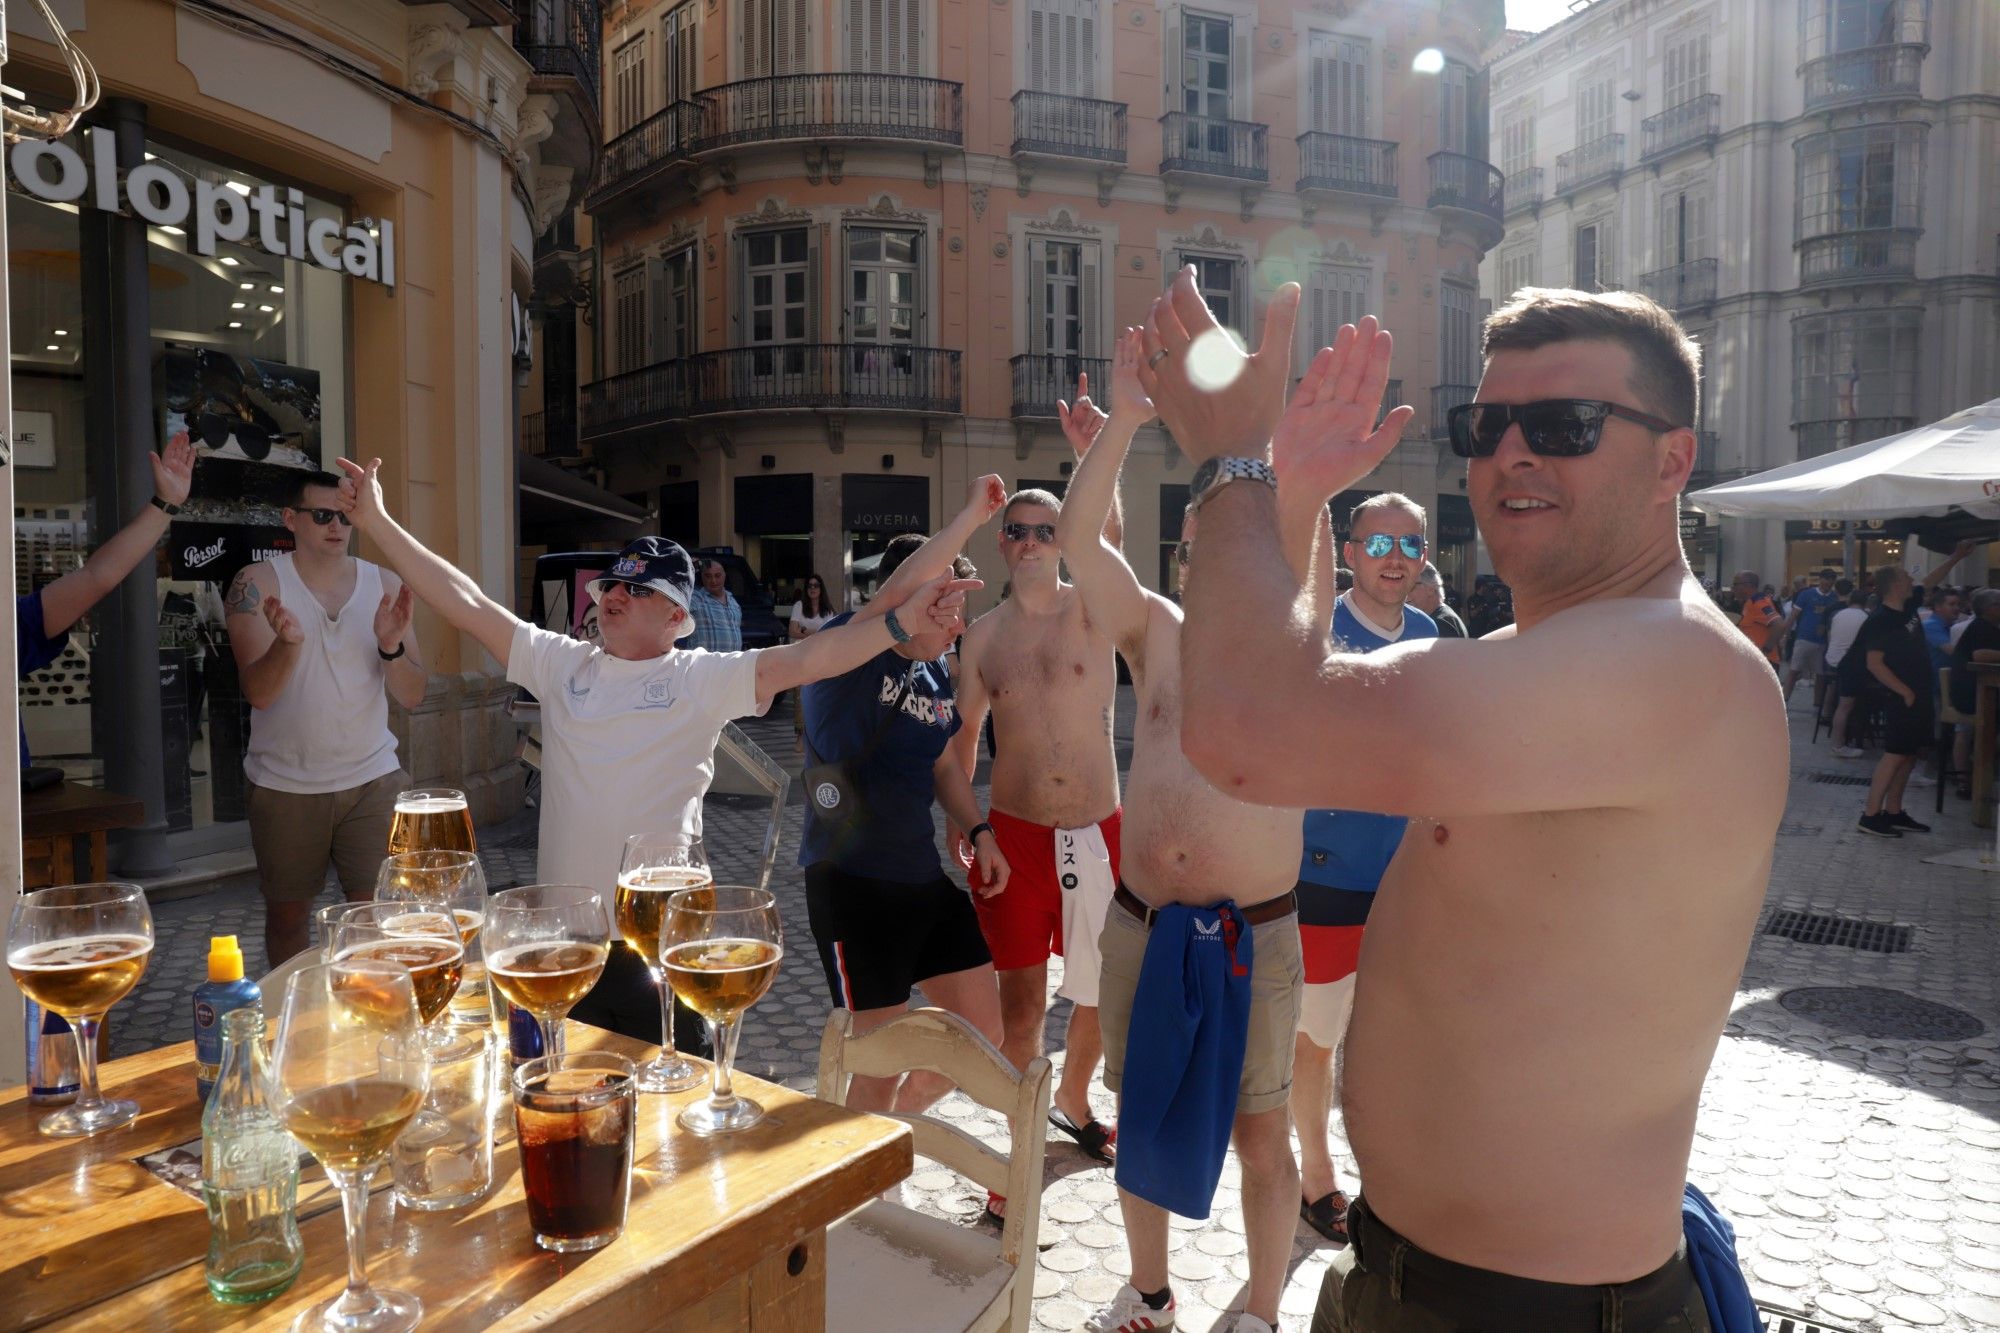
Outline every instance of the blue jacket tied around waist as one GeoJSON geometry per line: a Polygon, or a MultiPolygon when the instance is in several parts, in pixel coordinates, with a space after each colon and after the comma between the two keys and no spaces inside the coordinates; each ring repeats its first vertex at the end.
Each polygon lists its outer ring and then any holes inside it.
{"type": "Polygon", "coordinates": [[[1133,1002],[1122,1079],[1116,1174],[1117,1185],[1160,1207],[1194,1220],[1207,1218],[1229,1143],[1243,1066],[1252,995],[1253,944],[1251,930],[1233,901],[1206,908],[1172,905],[1158,911],[1152,925],[1133,1002]]]}

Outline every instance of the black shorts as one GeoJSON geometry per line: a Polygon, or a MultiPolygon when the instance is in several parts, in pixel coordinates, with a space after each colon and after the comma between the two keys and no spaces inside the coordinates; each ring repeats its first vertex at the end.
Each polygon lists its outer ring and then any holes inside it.
{"type": "Polygon", "coordinates": [[[1865,667],[1865,653],[1851,650],[1844,655],[1840,664],[1835,668],[1838,696],[1842,698],[1860,698],[1868,688],[1872,680],[1865,667]]]}
{"type": "Polygon", "coordinates": [[[1883,750],[1887,755],[1914,756],[1924,753],[1936,743],[1934,702],[1928,693],[1918,692],[1916,705],[1905,705],[1900,697],[1891,697],[1884,704],[1883,750]]]}
{"type": "Polygon", "coordinates": [[[914,885],[850,875],[831,862],[819,862],[805,870],[810,925],[820,953],[833,1002],[854,1012],[907,1004],[913,986],[929,978],[964,971],[992,961],[968,893],[943,874],[933,881],[914,885]]]}

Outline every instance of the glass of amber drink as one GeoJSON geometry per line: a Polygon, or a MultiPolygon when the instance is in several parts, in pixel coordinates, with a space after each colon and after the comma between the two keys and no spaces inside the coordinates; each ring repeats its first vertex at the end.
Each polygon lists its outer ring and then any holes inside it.
{"type": "Polygon", "coordinates": [[[544,1054],[561,1055],[563,1020],[569,1010],[591,990],[604,970],[609,946],[609,925],[601,893],[578,885],[535,885],[506,890],[490,897],[480,934],[489,978],[505,999],[534,1016],[542,1028],[544,1054]]]}
{"type": "Polygon", "coordinates": [[[154,940],[153,924],[143,889],[128,883],[99,883],[47,888],[19,895],[10,918],[7,939],[7,962],[14,981],[27,996],[68,1021],[79,1047],[80,1090],[74,1104],[41,1120],[40,1132],[53,1137],[78,1137],[125,1125],[137,1117],[140,1107],[131,1100],[106,1100],[99,1095],[97,1072],[97,1039],[102,1018],[133,988],[146,969],[154,940]]]}
{"type": "Polygon", "coordinates": [[[342,1295],[302,1316],[293,1328],[331,1333],[403,1333],[416,1327],[422,1316],[421,1300],[407,1292],[371,1289],[364,1270],[367,1181],[423,1104],[429,1072],[420,1037],[418,1005],[410,971],[398,963],[352,958],[303,968],[288,979],[273,1055],[273,1101],[286,1130],[317,1158],[342,1195],[348,1250],[348,1283],[342,1295]]]}
{"type": "Polygon", "coordinates": [[[411,902],[378,902],[359,904],[339,917],[333,925],[333,961],[372,961],[398,964],[409,970],[427,1045],[445,1045],[446,1039],[439,1026],[461,984],[464,970],[463,937],[449,909],[411,902]]]}
{"type": "Polygon", "coordinates": [[[375,896],[377,902],[417,903],[434,910],[448,911],[456,923],[464,950],[464,977],[450,1005],[453,1019],[461,1023],[484,1026],[489,1020],[486,979],[479,937],[489,890],[483,866],[475,852],[454,850],[421,850],[390,854],[379,867],[375,896]]]}
{"type": "Polygon", "coordinates": [[[660,993],[662,1032],[661,1054],[638,1068],[634,1086],[643,1091],[661,1093],[682,1091],[701,1083],[702,1068],[676,1051],[673,1018],[674,993],[667,980],[662,959],[662,937],[667,901],[674,893],[711,884],[712,877],[699,843],[679,834],[637,834],[627,839],[615,895],[615,921],[620,938],[644,961],[660,993]]]}
{"type": "Polygon", "coordinates": [[[731,1076],[741,1016],[773,984],[784,949],[774,895],[761,888],[711,885],[676,892],[668,900],[663,927],[663,966],[677,999],[704,1019],[714,1052],[711,1097],[684,1108],[677,1121],[692,1133],[704,1136],[745,1130],[763,1119],[763,1107],[733,1092],[731,1076]]]}
{"type": "Polygon", "coordinates": [[[387,851],[391,854],[422,850],[476,851],[476,841],[468,803],[463,791],[445,788],[405,790],[397,795],[387,851]]]}

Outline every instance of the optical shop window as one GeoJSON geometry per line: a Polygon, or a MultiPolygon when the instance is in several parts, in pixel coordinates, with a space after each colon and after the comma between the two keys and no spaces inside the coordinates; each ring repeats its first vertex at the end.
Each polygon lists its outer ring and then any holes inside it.
{"type": "MultiPolygon", "coordinates": [[[[185,224],[147,224],[148,361],[153,372],[149,438],[129,445],[157,450],[178,437],[193,444],[197,457],[191,496],[157,556],[158,643],[123,643],[101,616],[85,616],[59,661],[19,683],[23,722],[34,763],[60,766],[71,780],[99,782],[104,768],[92,738],[90,663],[101,652],[160,659],[167,815],[173,829],[187,830],[244,818],[242,759],[249,728],[224,625],[222,592],[240,567],[292,545],[279,515],[289,480],[344,452],[349,396],[346,274],[262,248],[255,215],[243,240],[215,239],[212,254],[198,253],[189,232],[200,225],[192,211],[185,224]]],[[[13,391],[18,441],[15,456],[17,595],[67,573],[134,514],[93,513],[101,458],[87,444],[86,404],[104,389],[91,379],[108,359],[87,355],[111,330],[87,327],[83,312],[84,214],[98,199],[94,187],[74,202],[51,201],[22,187],[16,158],[7,172],[13,391]]],[[[147,164],[171,173],[193,197],[199,183],[228,190],[247,203],[267,188],[289,206],[276,234],[283,235],[295,206],[305,220],[346,221],[342,206],[282,183],[165,143],[148,142],[147,164]]],[[[81,134],[64,141],[95,169],[81,134]]],[[[43,182],[61,174],[44,159],[43,182]]]]}

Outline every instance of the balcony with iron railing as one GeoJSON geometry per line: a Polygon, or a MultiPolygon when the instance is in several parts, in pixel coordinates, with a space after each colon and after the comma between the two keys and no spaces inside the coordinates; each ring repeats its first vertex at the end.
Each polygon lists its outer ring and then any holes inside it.
{"type": "Polygon", "coordinates": [[[1555,194],[1560,197],[1567,196],[1599,181],[1615,181],[1624,171],[1625,136],[1620,132],[1601,136],[1557,156],[1555,194]]]}
{"type": "Polygon", "coordinates": [[[1479,158],[1441,150],[1428,156],[1429,190],[1426,206],[1433,210],[1451,210],[1476,222],[1482,245],[1490,248],[1502,236],[1505,210],[1504,176],[1497,168],[1479,158]]]}
{"type": "Polygon", "coordinates": [[[697,154],[750,143],[807,139],[908,143],[955,146],[963,144],[963,100],[961,83],[924,77],[869,73],[792,74],[740,81],[705,90],[696,97],[705,110],[693,151],[697,154]]]}
{"type": "Polygon", "coordinates": [[[1362,195],[1392,200],[1398,196],[1397,143],[1310,130],[1297,138],[1300,160],[1297,192],[1362,195]]]}
{"type": "Polygon", "coordinates": [[[704,109],[697,101],[677,101],[610,140],[600,157],[588,199],[589,207],[599,207],[655,177],[685,163],[700,132],[704,109]]]}
{"type": "Polygon", "coordinates": [[[1695,145],[1713,145],[1720,136],[1720,94],[1711,93],[1688,100],[1641,121],[1642,146],[1641,161],[1648,161],[1695,145]]]}
{"type": "Polygon", "coordinates": [[[1015,418],[1056,418],[1058,401],[1073,401],[1079,373],[1087,373],[1095,394],[1108,395],[1110,380],[1110,360],[1060,353],[1031,353],[1012,357],[1010,363],[1012,393],[1011,416],[1015,418]]]}
{"type": "Polygon", "coordinates": [[[1641,275],[1640,286],[1643,293],[1670,310],[1681,310],[1712,303],[1716,298],[1719,261],[1715,258],[1703,258],[1669,266],[1641,275]]]}
{"type": "Polygon", "coordinates": [[[1123,166],[1127,160],[1127,107],[1124,103],[1023,89],[1012,97],[1014,134],[1011,155],[1073,159],[1123,166]]]}
{"type": "Polygon", "coordinates": [[[1505,177],[1504,188],[1505,209],[1508,214],[1527,209],[1539,207],[1543,200],[1544,192],[1544,169],[1538,166],[1526,168],[1505,177]]]}
{"type": "Polygon", "coordinates": [[[1430,437],[1433,441],[1446,442],[1449,437],[1447,414],[1450,408],[1473,401],[1477,394],[1477,384],[1444,384],[1433,386],[1430,399],[1430,437]]]}
{"type": "Polygon", "coordinates": [[[598,0],[515,0],[512,44],[532,69],[531,85],[537,79],[572,80],[583,89],[593,121],[597,114],[601,60],[602,13],[598,0]]]}
{"type": "Polygon", "coordinates": [[[1807,112],[1858,101],[1882,98],[1914,98],[1921,94],[1921,70],[1929,48],[1926,44],[1907,43],[1873,46],[1830,54],[1807,62],[1800,70],[1804,82],[1803,103],[1807,112]]]}
{"type": "Polygon", "coordinates": [[[1797,244],[1801,287],[1805,287],[1914,276],[1916,244],[1924,232],[1922,227],[1880,227],[1843,230],[1839,232],[1803,238],[1797,244]]]}
{"type": "Polygon", "coordinates": [[[1161,176],[1186,175],[1217,177],[1255,184],[1268,183],[1267,140],[1268,126],[1258,123],[1202,116],[1186,112],[1170,112],[1160,118],[1163,135],[1161,176]]]}
{"type": "Polygon", "coordinates": [[[664,362],[590,383],[582,389],[582,437],[591,440],[666,422],[706,416],[799,409],[957,414],[961,409],[960,351],[873,343],[787,343],[723,349],[664,362]]]}
{"type": "Polygon", "coordinates": [[[555,461],[575,459],[582,457],[577,432],[577,413],[575,405],[565,397],[562,401],[552,403],[542,411],[524,414],[522,418],[522,447],[528,453],[555,461]]]}

